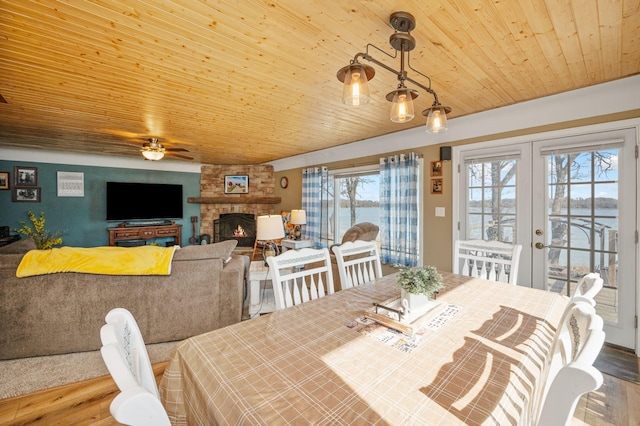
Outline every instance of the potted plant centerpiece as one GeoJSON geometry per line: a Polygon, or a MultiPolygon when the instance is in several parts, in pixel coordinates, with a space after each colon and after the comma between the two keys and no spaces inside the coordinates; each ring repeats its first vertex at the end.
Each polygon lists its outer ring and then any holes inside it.
{"type": "Polygon", "coordinates": [[[438,272],[435,266],[427,265],[419,268],[400,267],[400,271],[397,276],[397,281],[398,285],[401,289],[401,304],[410,312],[416,313],[419,311],[427,311],[430,304],[429,302],[433,294],[443,288],[442,276],[438,272]]]}

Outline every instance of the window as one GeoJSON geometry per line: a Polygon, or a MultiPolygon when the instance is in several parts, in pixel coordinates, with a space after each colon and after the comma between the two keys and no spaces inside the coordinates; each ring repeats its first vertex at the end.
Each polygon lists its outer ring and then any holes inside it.
{"type": "Polygon", "coordinates": [[[329,210],[330,226],[329,239],[332,243],[340,243],[345,232],[351,227],[358,223],[365,222],[370,222],[376,225],[380,226],[379,199],[379,169],[377,165],[356,168],[339,170],[330,172],[330,189],[329,210]]]}

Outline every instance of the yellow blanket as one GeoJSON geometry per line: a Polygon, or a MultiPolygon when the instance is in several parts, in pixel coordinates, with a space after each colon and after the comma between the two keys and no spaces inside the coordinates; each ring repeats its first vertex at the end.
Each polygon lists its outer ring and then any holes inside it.
{"type": "Polygon", "coordinates": [[[169,275],[171,271],[171,263],[176,247],[166,248],[154,246],[128,247],[104,247],[88,248],[66,247],[43,250],[32,250],[26,253],[17,269],[16,276],[20,278],[37,275],[67,272],[114,275],[169,275]]]}

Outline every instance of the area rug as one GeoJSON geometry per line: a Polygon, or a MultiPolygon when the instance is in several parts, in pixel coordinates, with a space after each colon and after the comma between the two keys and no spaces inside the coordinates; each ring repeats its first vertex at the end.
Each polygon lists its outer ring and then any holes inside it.
{"type": "MultiPolygon", "coordinates": [[[[0,361],[0,400],[21,395],[102,376],[109,374],[99,351],[93,351],[61,355],[26,358],[22,359],[0,361]]],[[[178,341],[147,345],[147,350],[152,363],[167,361],[170,357],[178,341]]]]}
{"type": "Polygon", "coordinates": [[[640,385],[639,359],[633,352],[629,351],[605,344],[594,364],[597,369],[603,373],[613,376],[617,378],[635,383],[640,385]]]}

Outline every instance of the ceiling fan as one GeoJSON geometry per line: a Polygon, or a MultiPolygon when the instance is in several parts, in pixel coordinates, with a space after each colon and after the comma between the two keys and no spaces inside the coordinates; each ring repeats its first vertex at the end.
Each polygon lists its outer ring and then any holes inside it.
{"type": "Polygon", "coordinates": [[[161,159],[166,155],[188,160],[192,160],[194,158],[179,154],[175,152],[188,152],[188,150],[183,148],[166,148],[159,142],[157,138],[149,138],[147,142],[143,143],[141,150],[143,156],[146,160],[157,161],[161,159]]]}

